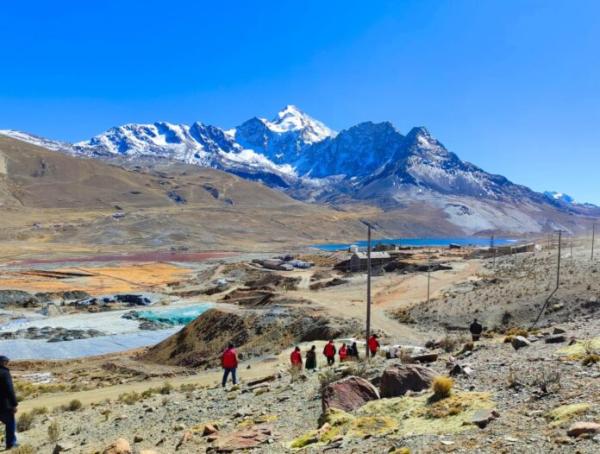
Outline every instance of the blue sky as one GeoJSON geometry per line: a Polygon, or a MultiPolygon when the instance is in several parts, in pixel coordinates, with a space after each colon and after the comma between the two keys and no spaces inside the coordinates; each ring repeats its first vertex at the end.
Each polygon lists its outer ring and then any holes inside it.
{"type": "Polygon", "coordinates": [[[600,163],[600,1],[507,0],[329,1],[114,1],[57,1],[2,2],[0,9],[0,129],[13,128],[68,141],[82,140],[120,123],[165,121],[190,123],[196,120],[229,128],[255,115],[270,117],[286,104],[294,104],[338,131],[364,120],[391,121],[403,132],[415,125],[424,125],[450,149],[464,159],[537,190],[552,189],[568,192],[578,200],[600,203],[600,184],[597,175],[600,163]]]}

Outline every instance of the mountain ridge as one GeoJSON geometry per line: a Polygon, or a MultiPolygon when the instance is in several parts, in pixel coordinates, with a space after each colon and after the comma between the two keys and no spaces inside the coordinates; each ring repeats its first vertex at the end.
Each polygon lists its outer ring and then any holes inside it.
{"type": "Polygon", "coordinates": [[[517,233],[532,233],[554,228],[569,230],[572,226],[553,222],[554,218],[571,215],[587,218],[600,215],[600,208],[590,204],[579,204],[549,192],[541,193],[512,182],[504,176],[488,173],[474,164],[461,160],[458,155],[450,151],[423,126],[413,127],[405,136],[390,122],[363,122],[339,132],[334,131],[292,105],[287,105],[271,120],[254,117],[229,130],[198,122],[191,125],[158,122],[150,124],[128,124],[111,128],[89,140],[71,144],[49,140],[16,131],[0,131],[4,134],[57,151],[93,158],[178,162],[223,170],[280,189],[298,200],[339,205],[350,205],[354,202],[373,204],[388,210],[400,210],[414,200],[432,206],[442,215],[471,234],[483,230],[501,230],[507,226],[517,233]]]}

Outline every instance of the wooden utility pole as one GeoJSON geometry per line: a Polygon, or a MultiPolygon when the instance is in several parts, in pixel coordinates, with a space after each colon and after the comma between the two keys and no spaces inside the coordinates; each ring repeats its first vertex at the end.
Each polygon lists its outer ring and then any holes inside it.
{"type": "Polygon", "coordinates": [[[367,253],[367,302],[366,325],[366,355],[367,361],[369,358],[369,347],[368,342],[370,337],[371,321],[371,225],[367,223],[368,230],[367,253]]]}
{"type": "Polygon", "coordinates": [[[558,230],[558,253],[557,274],[557,281],[556,288],[558,288],[560,284],[560,276],[561,260],[561,256],[562,230],[558,230]]]}

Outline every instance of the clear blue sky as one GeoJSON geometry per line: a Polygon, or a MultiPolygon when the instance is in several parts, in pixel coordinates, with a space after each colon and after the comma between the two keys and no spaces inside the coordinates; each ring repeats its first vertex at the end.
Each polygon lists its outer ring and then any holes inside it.
{"type": "Polygon", "coordinates": [[[80,1],[31,1],[0,4],[0,129],[13,128],[68,141],[82,140],[120,123],[166,121],[190,123],[196,120],[229,128],[254,115],[269,117],[290,102],[339,131],[363,120],[392,121],[403,133],[415,125],[424,125],[452,151],[483,168],[539,190],[552,189],[568,192],[579,200],[600,203],[600,9],[599,1],[508,0],[322,1],[80,1]]]}

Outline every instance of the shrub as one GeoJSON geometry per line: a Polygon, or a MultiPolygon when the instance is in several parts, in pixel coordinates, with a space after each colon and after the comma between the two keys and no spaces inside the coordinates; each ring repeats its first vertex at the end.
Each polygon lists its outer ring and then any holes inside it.
{"type": "Polygon", "coordinates": [[[68,411],[73,412],[78,410],[82,408],[82,402],[76,399],[74,399],[69,402],[69,404],[61,406],[61,410],[64,411],[68,411]]]}
{"type": "Polygon", "coordinates": [[[293,383],[298,381],[302,375],[302,369],[296,366],[292,365],[291,364],[288,368],[288,372],[289,372],[291,378],[291,382],[293,383]]]}
{"type": "Polygon", "coordinates": [[[28,444],[24,444],[13,449],[11,451],[12,454],[35,454],[35,452],[36,452],[32,446],[28,444]]]}
{"type": "Polygon", "coordinates": [[[44,415],[48,413],[48,408],[46,407],[36,407],[32,409],[31,412],[33,416],[44,415]]]}
{"type": "Polygon", "coordinates": [[[591,353],[593,354],[588,354],[584,357],[582,361],[582,365],[587,366],[600,362],[600,355],[591,353]]]}
{"type": "Polygon", "coordinates": [[[529,333],[527,329],[517,327],[513,327],[509,329],[504,333],[508,336],[518,336],[527,337],[529,333]]]}
{"type": "Polygon", "coordinates": [[[132,405],[141,400],[141,395],[134,391],[130,391],[132,392],[121,394],[118,399],[119,401],[128,405],[132,405]]]}
{"type": "Polygon", "coordinates": [[[163,395],[167,395],[171,393],[173,391],[173,387],[169,382],[165,382],[161,388],[159,388],[159,393],[163,395]]]}
{"type": "Polygon", "coordinates": [[[336,373],[333,368],[327,368],[319,374],[320,389],[322,390],[328,386],[330,384],[336,381],[340,378],[336,373]]]}
{"type": "Polygon", "coordinates": [[[61,431],[60,426],[57,420],[53,420],[48,427],[48,438],[51,443],[55,443],[59,440],[61,431]]]}
{"type": "Polygon", "coordinates": [[[432,388],[434,395],[434,399],[442,399],[450,396],[452,387],[453,387],[454,383],[453,379],[449,377],[443,376],[438,376],[434,378],[432,384],[432,388]]]}
{"type": "Polygon", "coordinates": [[[27,431],[31,428],[33,424],[34,416],[31,412],[24,412],[19,415],[17,419],[16,425],[17,429],[18,432],[22,432],[27,431]]]}

